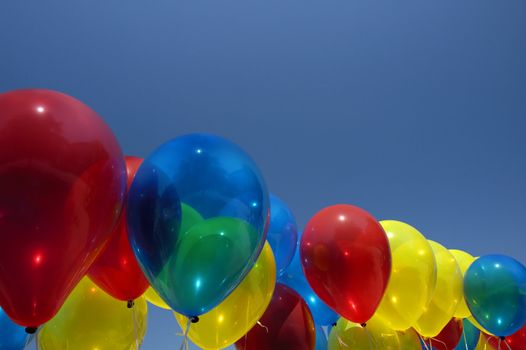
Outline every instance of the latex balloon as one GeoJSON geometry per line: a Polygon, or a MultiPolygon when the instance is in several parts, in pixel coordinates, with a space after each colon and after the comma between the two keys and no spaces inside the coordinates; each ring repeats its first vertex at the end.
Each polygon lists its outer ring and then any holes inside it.
{"type": "Polygon", "coordinates": [[[26,349],[26,345],[30,343],[33,337],[33,335],[26,333],[25,328],[18,325],[11,321],[0,307],[0,350],[22,350],[26,349]]]}
{"type": "Polygon", "coordinates": [[[398,337],[400,347],[398,348],[401,350],[422,350],[420,339],[420,338],[416,331],[412,328],[411,328],[404,331],[397,331],[396,333],[398,337]]]}
{"type": "Polygon", "coordinates": [[[467,304],[473,316],[483,328],[497,336],[508,336],[519,330],[526,322],[526,267],[513,258],[501,255],[487,255],[479,258],[473,262],[467,271],[464,280],[464,291],[467,304]]]}
{"type": "Polygon", "coordinates": [[[296,252],[291,263],[288,267],[283,275],[279,278],[279,282],[295,290],[304,300],[308,305],[316,325],[323,326],[328,326],[333,324],[339,319],[339,315],[337,314],[322,301],[318,297],[314,292],[308,283],[303,272],[300,260],[300,254],[297,248],[296,252]]]}
{"type": "Polygon", "coordinates": [[[160,308],[167,309],[165,310],[170,310],[170,308],[155,291],[153,288],[149,287],[144,294],[145,299],[152,304],[160,308]]]}
{"type": "Polygon", "coordinates": [[[392,259],[392,266],[390,279],[384,296],[375,314],[384,320],[390,328],[401,331],[409,329],[421,317],[425,308],[430,302],[434,292],[437,278],[435,258],[431,247],[426,239],[418,230],[403,222],[391,220],[385,220],[380,223],[388,236],[392,259]]]}
{"type": "MultiPolygon", "coordinates": [[[[124,208],[122,213],[109,241],[104,250],[97,258],[89,270],[89,278],[106,292],[115,298],[126,301],[134,300],[139,297],[145,292],[149,285],[137,262],[134,254],[129,243],[126,218],[126,210],[124,208]]],[[[128,189],[143,159],[135,157],[126,157],[127,179],[128,189]]]]}
{"type": "Polygon", "coordinates": [[[307,305],[298,294],[291,289],[277,282],[270,304],[259,321],[246,335],[236,342],[236,350],[258,350],[279,349],[302,350],[313,350],[315,346],[315,329],[313,321],[307,305]]]}
{"type": "MultiPolygon", "coordinates": [[[[199,321],[190,325],[188,335],[190,340],[203,349],[216,349],[228,347],[233,344],[250,330],[262,316],[270,302],[276,281],[276,266],[271,246],[266,243],[257,261],[249,273],[235,290],[223,301],[213,309],[199,317],[199,321]]],[[[189,320],[185,315],[174,313],[181,329],[186,330],[189,320]]]]}
{"type": "Polygon", "coordinates": [[[317,326],[316,325],[315,330],[316,341],[314,350],[327,350],[328,346],[327,337],[324,330],[321,326],[317,326]]]}
{"type": "Polygon", "coordinates": [[[49,322],[44,325],[38,336],[39,345],[41,350],[68,350],[72,349],[79,350],[134,350],[138,349],[144,337],[147,326],[147,304],[143,297],[136,299],[133,308],[128,308],[125,303],[111,297],[87,278],[84,278],[73,291],[57,315],[49,322]]]}
{"type": "Polygon", "coordinates": [[[367,212],[357,207],[350,205],[334,205],[321,210],[310,219],[301,238],[300,250],[302,263],[307,280],[317,295],[334,310],[347,319],[359,323],[366,322],[372,317],[382,298],[388,282],[391,269],[391,258],[388,240],[384,231],[378,222],[367,212]]]}
{"type": "Polygon", "coordinates": [[[329,350],[341,350],[354,349],[367,350],[372,349],[393,350],[399,350],[400,346],[397,332],[389,328],[384,322],[379,319],[373,319],[369,321],[365,327],[359,324],[353,323],[341,318],[338,321],[336,326],[332,328],[329,336],[328,347],[329,350]]]}
{"type": "Polygon", "coordinates": [[[480,335],[480,331],[470,322],[466,318],[463,321],[463,332],[460,341],[455,350],[474,350],[476,347],[479,340],[480,335]]]}
{"type": "Polygon", "coordinates": [[[453,318],[448,323],[440,332],[437,336],[429,339],[429,344],[433,350],[450,350],[455,348],[459,343],[462,336],[463,330],[463,324],[461,319],[457,319],[453,318]]]}
{"type": "Polygon", "coordinates": [[[0,94],[0,267],[0,304],[11,319],[20,325],[34,327],[41,325],[54,316],[68,295],[86,272],[107,241],[120,214],[126,186],[126,177],[123,156],[117,141],[109,128],[95,112],[78,100],[57,92],[46,90],[22,90],[0,94]]]}
{"type": "Polygon", "coordinates": [[[297,228],[296,221],[291,211],[283,201],[273,194],[270,194],[270,209],[271,207],[270,225],[268,230],[267,239],[271,246],[275,256],[278,275],[282,275],[294,256],[298,240],[297,228]]]}
{"type": "Polygon", "coordinates": [[[432,299],[429,304],[425,307],[424,312],[414,326],[420,335],[430,338],[436,337],[452,318],[462,297],[462,275],[458,264],[452,254],[445,248],[441,245],[433,241],[429,241],[435,255],[437,266],[437,284],[432,299]]]}
{"type": "MultiPolygon", "coordinates": [[[[526,350],[526,325],[513,334],[504,338],[505,339],[500,339],[500,348],[503,349],[522,350],[526,350]]],[[[495,348],[499,349],[499,338],[490,336],[486,336],[489,344],[495,348]]]]}
{"type": "Polygon", "coordinates": [[[467,318],[471,324],[472,324],[481,332],[485,334],[492,335],[494,335],[493,334],[482,327],[476,320],[473,316],[471,316],[467,318]]]}
{"type": "Polygon", "coordinates": [[[475,349],[476,350],[498,350],[498,349],[490,344],[489,345],[489,340],[482,334],[481,333],[479,341],[475,349]]]}
{"type": "MultiPolygon", "coordinates": [[[[463,277],[471,264],[475,259],[475,258],[466,252],[459,250],[455,250],[451,249],[450,252],[455,258],[461,270],[463,277]]],[[[463,296],[458,306],[454,316],[458,318],[466,318],[471,316],[471,314],[463,296]]]]}
{"type": "Polygon", "coordinates": [[[142,269],[151,285],[162,298],[174,311],[189,316],[201,315],[215,307],[232,292],[249,272],[264,245],[269,213],[269,200],[265,183],[257,167],[250,157],[237,146],[226,140],[215,136],[203,134],[193,134],[177,138],[162,145],[146,158],[137,173],[130,189],[128,201],[128,227],[132,247],[142,269]],[[181,226],[181,203],[190,207],[207,220],[198,222],[183,232],[181,226]]]}

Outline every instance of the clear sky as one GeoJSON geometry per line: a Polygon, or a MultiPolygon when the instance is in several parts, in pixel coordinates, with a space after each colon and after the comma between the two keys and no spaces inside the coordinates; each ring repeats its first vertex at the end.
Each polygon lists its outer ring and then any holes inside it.
{"type": "MultiPolygon", "coordinates": [[[[0,5],[0,91],[30,87],[54,88],[79,98],[99,112],[114,130],[126,154],[145,156],[160,143],[184,133],[204,131],[225,136],[245,148],[261,167],[270,189],[290,205],[301,226],[320,208],[334,203],[352,203],[367,209],[379,219],[399,219],[415,225],[430,239],[479,255],[493,252],[509,254],[526,263],[524,221],[526,210],[526,6],[525,0],[416,0],[394,1],[360,0],[27,0],[1,0],[0,5]]],[[[176,349],[176,323],[170,314],[152,309],[145,350],[176,349]]]]}

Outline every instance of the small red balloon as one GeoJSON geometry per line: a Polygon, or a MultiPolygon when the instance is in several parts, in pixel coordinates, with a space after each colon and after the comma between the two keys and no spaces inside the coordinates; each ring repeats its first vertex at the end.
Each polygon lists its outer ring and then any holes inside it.
{"type": "Polygon", "coordinates": [[[123,203],[126,183],[125,166],[120,146],[109,128],[97,114],[83,103],[69,96],[49,90],[22,90],[0,94],[0,305],[12,320],[23,326],[36,327],[50,320],[57,312],[71,291],[84,275],[107,241],[120,214],[123,203]]]}
{"type": "Polygon", "coordinates": [[[389,279],[391,268],[391,257],[388,240],[383,229],[376,219],[363,209],[350,205],[335,205],[323,209],[313,216],[307,224],[302,237],[300,249],[302,265],[307,279],[316,294],[329,306],[345,318],[356,323],[365,323],[372,317],[383,296],[389,279]]]}
{"type": "Polygon", "coordinates": [[[442,330],[437,336],[428,340],[432,346],[432,350],[450,350],[454,349],[459,343],[461,339],[463,332],[463,323],[461,319],[453,318],[442,330]]]}
{"type": "Polygon", "coordinates": [[[238,340],[235,345],[237,350],[263,350],[276,349],[299,350],[314,350],[316,341],[315,329],[313,319],[309,309],[304,300],[293,290],[279,283],[277,283],[270,303],[259,322],[248,332],[246,336],[238,340]]]}
{"type": "MultiPolygon", "coordinates": [[[[126,301],[133,300],[141,296],[145,292],[149,285],[135,257],[128,239],[127,223],[126,218],[126,210],[124,206],[122,213],[109,241],[104,250],[97,258],[89,270],[89,278],[106,292],[117,299],[126,301]]],[[[132,157],[126,157],[127,183],[127,187],[129,188],[142,161],[142,158],[132,157]]]]}
{"type": "MultiPolygon", "coordinates": [[[[514,350],[526,350],[526,325],[520,329],[515,333],[510,336],[505,337],[501,342],[500,349],[508,349],[508,347],[514,350]]],[[[498,350],[499,338],[491,336],[485,334],[489,344],[493,346],[493,347],[498,350]]]]}

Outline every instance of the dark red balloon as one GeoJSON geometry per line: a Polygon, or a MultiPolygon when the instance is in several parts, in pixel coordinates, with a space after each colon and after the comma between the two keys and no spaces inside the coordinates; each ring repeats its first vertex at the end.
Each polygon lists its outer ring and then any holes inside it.
{"type": "Polygon", "coordinates": [[[47,90],[22,90],[0,94],[0,305],[12,320],[23,326],[35,327],[47,322],[55,315],[71,291],[85,274],[95,258],[104,246],[120,214],[125,192],[126,180],[125,166],[120,146],[109,128],[95,112],[78,100],[63,94],[47,90]]]}
{"type": "MultiPolygon", "coordinates": [[[[509,348],[508,347],[514,350],[526,350],[526,325],[520,329],[515,333],[510,336],[505,337],[501,342],[500,348],[504,350],[509,348]]],[[[485,335],[488,340],[488,343],[498,350],[499,338],[491,336],[485,335]]]]}
{"type": "Polygon", "coordinates": [[[259,322],[248,332],[246,336],[237,341],[235,345],[237,350],[265,350],[276,349],[299,350],[314,350],[316,341],[314,324],[312,316],[305,301],[293,290],[279,283],[277,283],[270,303],[259,322]]]}
{"type": "Polygon", "coordinates": [[[450,350],[454,349],[459,343],[461,339],[463,332],[463,326],[462,319],[453,318],[442,330],[436,337],[432,338],[428,341],[432,346],[432,350],[450,350]]]}
{"type": "Polygon", "coordinates": [[[306,226],[302,236],[300,249],[302,265],[307,279],[316,294],[330,307],[343,317],[356,323],[364,323],[372,317],[383,296],[389,279],[391,268],[391,257],[388,240],[383,229],[376,219],[367,212],[355,206],[342,204],[324,208],[312,217],[306,226]]]}
{"type": "MultiPolygon", "coordinates": [[[[104,250],[97,258],[89,270],[89,276],[92,281],[105,291],[116,299],[125,300],[133,300],[139,297],[145,292],[149,285],[135,257],[128,239],[128,235],[126,217],[126,210],[124,206],[122,213],[109,241],[104,250]]],[[[128,190],[136,173],[143,159],[135,157],[126,157],[127,183],[128,190]]]]}

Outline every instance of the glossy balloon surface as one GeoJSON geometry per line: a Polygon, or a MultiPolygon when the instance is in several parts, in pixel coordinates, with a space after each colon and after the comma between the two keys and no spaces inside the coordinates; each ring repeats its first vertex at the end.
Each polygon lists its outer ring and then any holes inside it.
{"type": "Polygon", "coordinates": [[[321,326],[316,326],[315,329],[316,338],[315,349],[313,350],[327,350],[328,348],[328,342],[326,334],[324,330],[321,326]]]}
{"type": "Polygon", "coordinates": [[[32,340],[33,336],[26,333],[25,328],[16,324],[12,321],[9,318],[3,311],[0,307],[0,350],[24,350],[27,344],[32,340]]]}
{"type": "MultiPolygon", "coordinates": [[[[513,350],[526,350],[526,325],[520,329],[512,335],[506,337],[501,342],[500,348],[504,350],[510,348],[513,350]]],[[[499,344],[499,338],[490,336],[487,336],[488,343],[495,348],[498,348],[499,344]]]]}
{"type": "MultiPolygon", "coordinates": [[[[466,252],[459,250],[450,249],[450,253],[454,256],[461,270],[463,278],[469,267],[475,259],[473,256],[466,252]]],[[[462,318],[466,318],[471,316],[471,312],[470,312],[465,300],[463,296],[459,304],[455,313],[455,317],[462,318]]]]}
{"type": "Polygon", "coordinates": [[[144,294],[145,299],[152,304],[158,307],[163,309],[170,310],[170,308],[155,291],[152,287],[149,287],[144,294]]]}
{"type": "Polygon", "coordinates": [[[397,331],[398,341],[399,339],[400,350],[421,350],[421,340],[417,332],[412,328],[411,328],[404,331],[397,331]]]}
{"type": "Polygon", "coordinates": [[[279,198],[271,193],[270,198],[270,223],[267,235],[267,240],[272,248],[275,257],[278,275],[282,275],[294,256],[298,240],[297,226],[296,221],[292,212],[286,204],[279,198]]]}
{"type": "Polygon", "coordinates": [[[69,294],[84,275],[107,241],[120,214],[125,192],[126,180],[125,166],[120,146],[109,128],[95,112],[79,101],[66,95],[48,90],[21,90],[0,94],[0,267],[0,304],[12,320],[21,325],[34,327],[45,323],[55,315],[69,294]]]}
{"type": "Polygon", "coordinates": [[[464,318],[463,323],[463,332],[459,344],[455,348],[455,350],[474,350],[479,340],[480,334],[479,329],[474,326],[471,322],[464,318]]]}
{"type": "Polygon", "coordinates": [[[305,275],[313,290],[328,306],[347,319],[359,323],[366,322],[372,317],[382,298],[386,288],[391,270],[391,257],[388,240],[383,229],[373,216],[362,209],[351,205],[333,205],[321,210],[310,219],[301,238],[300,254],[305,275]]]}
{"type": "Polygon", "coordinates": [[[191,134],[174,139],[162,145],[143,161],[131,186],[128,201],[128,225],[132,247],[147,278],[153,288],[174,311],[189,316],[201,315],[219,304],[241,282],[257,259],[265,241],[269,212],[269,200],[265,183],[256,165],[244,151],[234,144],[222,138],[205,134],[191,134]],[[201,217],[204,221],[187,219],[181,209],[183,204],[201,217]],[[184,229],[181,220],[191,223],[184,229]]]}
{"type": "Polygon", "coordinates": [[[459,343],[462,336],[463,330],[463,324],[461,319],[457,319],[453,318],[448,323],[440,332],[438,335],[428,340],[433,350],[450,350],[455,348],[459,343]]]}
{"type": "Polygon", "coordinates": [[[338,321],[336,326],[332,328],[329,336],[328,349],[333,350],[355,349],[366,350],[380,349],[385,350],[400,350],[400,345],[397,332],[389,328],[384,322],[379,319],[373,319],[369,321],[365,327],[359,324],[353,323],[342,318],[338,321]]]}

